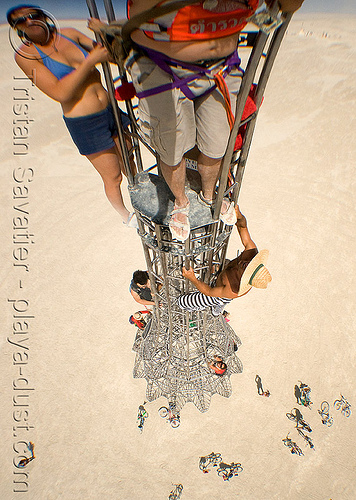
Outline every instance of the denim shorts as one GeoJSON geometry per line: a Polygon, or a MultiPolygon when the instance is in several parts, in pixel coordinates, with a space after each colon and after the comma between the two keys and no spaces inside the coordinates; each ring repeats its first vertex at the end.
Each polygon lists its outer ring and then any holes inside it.
{"type": "MultiPolygon", "coordinates": [[[[77,117],[69,117],[63,116],[66,125],[71,136],[81,155],[89,155],[113,148],[115,144],[113,140],[118,134],[112,107],[110,103],[105,110],[89,115],[77,117]]],[[[128,126],[130,122],[126,113],[121,113],[122,120],[124,128],[128,126]]]]}

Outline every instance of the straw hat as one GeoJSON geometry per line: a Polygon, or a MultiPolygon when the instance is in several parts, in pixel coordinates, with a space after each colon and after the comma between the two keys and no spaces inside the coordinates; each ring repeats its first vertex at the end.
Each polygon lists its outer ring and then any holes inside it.
{"type": "Polygon", "coordinates": [[[253,287],[262,289],[267,288],[268,283],[272,280],[272,278],[268,270],[265,266],[269,255],[269,250],[261,250],[251,261],[247,266],[241,278],[238,296],[243,295],[253,287]]]}

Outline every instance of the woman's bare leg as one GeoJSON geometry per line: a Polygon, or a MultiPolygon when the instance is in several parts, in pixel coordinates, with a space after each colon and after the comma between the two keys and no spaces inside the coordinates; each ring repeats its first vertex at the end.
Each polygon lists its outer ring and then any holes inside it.
{"type": "Polygon", "coordinates": [[[121,164],[115,147],[98,153],[87,155],[88,160],[91,162],[102,178],[106,195],[111,204],[121,216],[124,222],[126,222],[129,215],[129,212],[125,206],[123,200],[120,186],[122,181],[121,164]]]}

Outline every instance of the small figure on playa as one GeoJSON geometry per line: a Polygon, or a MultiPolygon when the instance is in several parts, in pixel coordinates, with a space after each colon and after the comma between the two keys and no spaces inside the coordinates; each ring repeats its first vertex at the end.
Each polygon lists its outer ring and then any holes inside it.
{"type": "Polygon", "coordinates": [[[27,466],[29,462],[35,459],[34,450],[34,444],[30,441],[31,442],[27,443],[27,447],[31,454],[32,455],[28,458],[21,459],[18,465],[16,466],[19,468],[23,468],[27,466]]]}
{"type": "MultiPolygon", "coordinates": [[[[49,97],[61,104],[64,121],[73,140],[81,154],[87,157],[102,178],[107,198],[120,215],[124,223],[129,227],[138,227],[134,214],[129,212],[124,204],[120,186],[122,181],[123,163],[113,111],[106,91],[101,83],[101,76],[95,65],[109,60],[109,53],[102,45],[98,44],[74,28],[64,28],[59,31],[50,15],[39,7],[26,3],[10,8],[7,12],[7,19],[11,27],[17,32],[23,44],[16,50],[15,61],[36,87],[49,97]]],[[[122,115],[123,125],[127,126],[129,122],[127,115],[122,115]]]]}
{"type": "MultiPolygon", "coordinates": [[[[206,0],[183,6],[165,15],[159,14],[159,10],[169,7],[169,0],[160,3],[156,0],[129,0],[128,5],[128,15],[130,19],[156,7],[156,13],[130,35],[134,43],[125,64],[130,74],[139,99],[138,126],[146,141],[159,153],[161,171],[175,199],[174,207],[169,224],[173,238],[183,242],[189,237],[190,231],[189,213],[190,203],[185,191],[186,166],[184,154],[196,146],[199,150],[197,165],[202,188],[197,200],[211,209],[215,202],[215,190],[221,163],[233,124],[236,99],[240,88],[243,72],[237,50],[239,34],[259,6],[259,0],[247,0],[243,2],[222,0],[206,0]]],[[[226,198],[222,202],[220,218],[227,224],[234,224],[233,202],[226,198]]],[[[279,4],[282,11],[294,11],[300,7],[304,0],[280,0],[279,4]]],[[[92,29],[100,28],[94,19],[89,25],[92,29]]]]}
{"type": "Polygon", "coordinates": [[[229,464],[222,462],[221,461],[217,470],[217,474],[222,477],[223,477],[224,481],[228,481],[233,477],[238,475],[243,469],[243,468],[240,463],[236,463],[232,462],[231,464],[229,464]]]}
{"type": "Polygon", "coordinates": [[[161,417],[166,419],[167,423],[168,421],[173,429],[179,427],[180,423],[180,415],[179,411],[176,410],[176,406],[173,402],[169,402],[169,406],[167,407],[163,406],[159,408],[158,412],[161,417]]]}
{"type": "Polygon", "coordinates": [[[142,404],[144,405],[139,405],[138,409],[137,420],[138,424],[138,428],[142,434],[143,430],[145,421],[148,417],[149,416],[144,406],[145,403],[146,405],[146,401],[142,404]]]}
{"type": "Polygon", "coordinates": [[[299,388],[300,386],[301,395],[301,399],[302,405],[310,408],[311,410],[311,406],[313,403],[310,398],[311,389],[308,385],[303,383],[304,382],[299,381],[300,383],[299,388]]]}
{"type": "Polygon", "coordinates": [[[296,429],[301,428],[307,431],[308,432],[312,432],[312,430],[310,426],[303,418],[303,416],[298,408],[293,408],[291,412],[290,413],[286,413],[287,418],[291,420],[296,422],[296,429]]]}
{"type": "Polygon", "coordinates": [[[310,398],[311,389],[308,385],[303,383],[304,382],[299,381],[299,386],[297,385],[294,386],[294,394],[297,400],[297,403],[311,409],[311,405],[313,404],[310,398]]]}
{"type": "Polygon", "coordinates": [[[210,361],[209,368],[214,371],[216,375],[223,376],[227,369],[227,365],[226,364],[220,356],[217,355],[216,354],[211,362],[210,361]]]}
{"type": "Polygon", "coordinates": [[[245,216],[241,213],[238,204],[235,209],[237,217],[236,225],[244,250],[239,256],[228,263],[218,275],[216,281],[215,286],[210,286],[197,278],[192,268],[187,270],[184,266],[182,270],[183,276],[193,283],[199,291],[191,292],[178,297],[178,304],[183,310],[194,311],[201,310],[211,307],[213,316],[217,316],[222,313],[226,304],[230,302],[234,299],[242,296],[249,292],[253,287],[264,289],[272,279],[270,274],[265,265],[269,254],[268,250],[263,250],[259,252],[249,233],[245,216]]]}
{"type": "Polygon", "coordinates": [[[143,305],[148,306],[156,305],[155,304],[152,294],[151,286],[148,273],[147,271],[137,270],[133,274],[132,279],[130,285],[130,292],[135,301],[143,305]]]}
{"type": "Polygon", "coordinates": [[[208,467],[212,465],[213,467],[217,467],[218,465],[222,460],[221,454],[213,452],[206,456],[200,457],[199,464],[199,468],[205,474],[209,472],[210,470],[208,467]]]}
{"type": "Polygon", "coordinates": [[[290,438],[288,433],[286,437],[287,438],[282,439],[283,442],[285,446],[287,446],[290,450],[292,454],[296,454],[299,456],[304,455],[302,451],[295,441],[294,443],[290,438]]]}
{"type": "Polygon", "coordinates": [[[263,389],[261,377],[258,375],[256,375],[255,380],[257,386],[258,394],[264,396],[269,397],[270,395],[270,394],[269,390],[265,391],[263,389]]]}
{"type": "Polygon", "coordinates": [[[178,500],[181,498],[181,494],[183,490],[183,485],[181,484],[174,484],[174,489],[172,490],[171,491],[169,495],[168,500],[178,500]]]}

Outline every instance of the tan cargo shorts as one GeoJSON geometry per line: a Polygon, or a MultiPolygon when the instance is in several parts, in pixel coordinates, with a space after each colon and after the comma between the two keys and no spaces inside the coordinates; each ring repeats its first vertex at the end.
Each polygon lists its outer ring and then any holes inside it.
{"type": "MultiPolygon", "coordinates": [[[[220,92],[216,89],[205,96],[196,97],[193,101],[187,98],[179,88],[174,88],[139,100],[138,117],[138,126],[143,137],[159,154],[162,161],[168,165],[174,166],[179,164],[184,154],[196,145],[200,151],[210,158],[218,159],[224,155],[230,133],[230,129],[224,104],[224,100],[220,92]]],[[[156,65],[152,60],[145,56],[138,57],[138,53],[134,49],[130,54],[126,62],[127,69],[131,75],[136,91],[140,92],[172,82],[171,76],[156,65]]],[[[233,69],[230,74],[226,76],[225,81],[229,90],[232,110],[235,111],[236,99],[241,83],[242,72],[238,69],[233,69]]],[[[212,83],[210,78],[203,76],[193,81],[189,88],[199,95],[212,83]]],[[[180,76],[188,75],[187,70],[179,68],[180,76]]]]}

